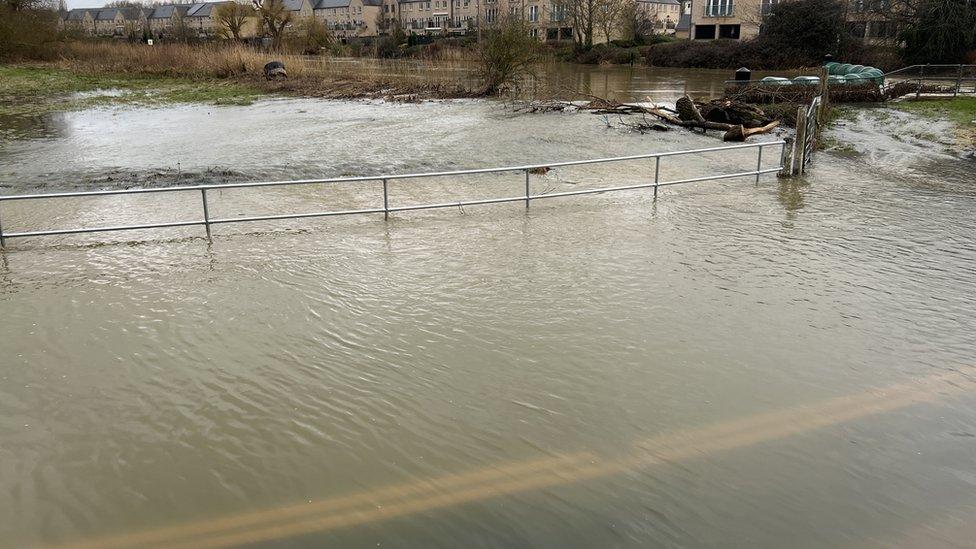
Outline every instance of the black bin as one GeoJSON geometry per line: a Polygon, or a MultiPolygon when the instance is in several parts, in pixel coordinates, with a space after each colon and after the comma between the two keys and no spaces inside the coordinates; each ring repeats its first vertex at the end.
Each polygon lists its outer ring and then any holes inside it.
{"type": "Polygon", "coordinates": [[[751,81],[751,70],[747,68],[743,67],[736,70],[734,76],[734,81],[751,81]]]}

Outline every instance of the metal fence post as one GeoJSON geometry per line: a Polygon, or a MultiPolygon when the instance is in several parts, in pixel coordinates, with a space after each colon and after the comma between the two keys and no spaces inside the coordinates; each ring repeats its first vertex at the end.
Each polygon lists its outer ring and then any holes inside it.
{"type": "Polygon", "coordinates": [[[763,144],[760,143],[758,146],[758,152],[756,176],[756,184],[760,183],[760,178],[762,166],[762,162],[763,144]]]}
{"type": "Polygon", "coordinates": [[[207,194],[206,189],[201,189],[202,200],[204,217],[204,222],[207,236],[208,240],[212,240],[211,228],[209,218],[209,210],[208,205],[207,194]]]}
{"type": "Polygon", "coordinates": [[[919,73],[918,87],[916,93],[916,99],[919,98],[922,90],[923,80],[925,72],[926,65],[921,65],[919,69],[919,73]]]}
{"type": "MultiPolygon", "coordinates": [[[[1,217],[0,219],[0,249],[4,249],[5,247],[5,239],[3,234],[2,219],[1,217]]],[[[0,202],[0,205],[2,205],[2,202],[0,202]]]]}
{"type": "Polygon", "coordinates": [[[654,187],[653,196],[656,201],[658,194],[659,173],[660,163],[660,155],[654,158],[656,159],[655,166],[654,187]]]}
{"type": "Polygon", "coordinates": [[[388,195],[388,182],[387,178],[382,180],[383,186],[383,201],[384,215],[384,219],[387,220],[389,216],[388,195]]]}
{"type": "Polygon", "coordinates": [[[525,206],[528,210],[530,203],[530,174],[529,169],[525,169],[525,206]]]}
{"type": "Polygon", "coordinates": [[[953,97],[955,97],[961,92],[961,88],[963,72],[963,66],[961,63],[958,68],[957,83],[954,93],[953,97]]]}
{"type": "Polygon", "coordinates": [[[778,173],[779,177],[792,175],[787,172],[787,144],[790,138],[787,137],[781,145],[781,150],[779,164],[780,171],[778,173]]]}

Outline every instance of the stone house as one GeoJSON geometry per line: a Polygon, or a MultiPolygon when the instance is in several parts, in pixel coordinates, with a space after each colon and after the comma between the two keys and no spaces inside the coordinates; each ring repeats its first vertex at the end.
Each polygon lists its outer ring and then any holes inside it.
{"type": "Polygon", "coordinates": [[[62,28],[90,36],[95,35],[95,18],[100,10],[94,9],[73,9],[63,13],[60,19],[60,24],[62,28]]]}
{"type": "Polygon", "coordinates": [[[314,7],[315,17],[325,22],[329,30],[337,37],[375,36],[379,34],[379,22],[383,7],[382,0],[319,0],[314,7]]]}
{"type": "Polygon", "coordinates": [[[146,11],[141,8],[129,7],[127,8],[108,8],[98,10],[94,20],[94,33],[99,36],[112,36],[121,37],[142,32],[146,25],[147,17],[146,11]]]}
{"type": "Polygon", "coordinates": [[[217,9],[221,5],[229,2],[207,2],[203,3],[191,4],[187,10],[185,17],[185,23],[187,27],[199,36],[208,37],[212,37],[217,34],[218,26],[215,18],[217,9]]]}
{"type": "Polygon", "coordinates": [[[638,15],[652,27],[654,33],[659,34],[671,34],[675,32],[675,28],[680,18],[682,10],[681,3],[677,0],[636,0],[636,6],[638,15]]]}
{"type": "Polygon", "coordinates": [[[186,22],[185,17],[190,5],[162,5],[154,8],[151,13],[147,16],[147,23],[150,31],[156,36],[166,36],[180,31],[186,22]]]}
{"type": "Polygon", "coordinates": [[[291,11],[295,20],[311,17],[314,15],[314,6],[312,0],[283,0],[283,4],[286,10],[291,11]]]}
{"type": "Polygon", "coordinates": [[[394,2],[384,0],[383,8],[384,16],[401,27],[407,34],[463,34],[476,31],[478,24],[490,26],[506,14],[522,18],[529,23],[531,35],[541,40],[572,39],[571,23],[564,9],[555,5],[549,0],[398,0],[394,2]]]}
{"type": "MultiPolygon", "coordinates": [[[[751,39],[759,34],[763,20],[780,0],[691,0],[691,26],[689,34],[691,39],[751,39]]],[[[893,43],[897,41],[898,29],[890,19],[891,7],[890,0],[848,0],[848,9],[845,17],[849,33],[856,38],[860,38],[869,43],[893,43]]]]}

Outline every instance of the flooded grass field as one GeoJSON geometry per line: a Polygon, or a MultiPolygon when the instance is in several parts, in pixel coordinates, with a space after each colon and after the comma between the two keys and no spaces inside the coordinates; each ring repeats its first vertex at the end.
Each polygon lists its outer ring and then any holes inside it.
{"type": "MultiPolygon", "coordinates": [[[[876,117],[853,117],[831,135],[847,147],[819,154],[805,179],[728,180],[663,189],[655,202],[648,190],[461,209],[218,227],[210,244],[200,228],[11,240],[0,261],[0,547],[650,547],[654,546],[963,547],[976,535],[976,342],[976,164],[927,141],[884,138],[876,117]]],[[[501,103],[465,100],[415,104],[276,99],[245,106],[109,107],[50,115],[0,146],[0,190],[2,194],[487,167],[716,146],[717,140],[688,132],[632,134],[589,114],[517,115],[501,103]]],[[[199,197],[167,194],[2,204],[4,231],[199,217],[199,197]]],[[[376,184],[213,192],[217,216],[376,205],[383,195],[376,184]]],[[[392,190],[393,203],[517,194],[524,181],[517,175],[397,183],[392,190]]],[[[538,193],[646,181],[654,166],[635,162],[555,170],[532,181],[538,193]]],[[[755,167],[755,152],[668,161],[661,168],[667,179],[755,167]]]]}

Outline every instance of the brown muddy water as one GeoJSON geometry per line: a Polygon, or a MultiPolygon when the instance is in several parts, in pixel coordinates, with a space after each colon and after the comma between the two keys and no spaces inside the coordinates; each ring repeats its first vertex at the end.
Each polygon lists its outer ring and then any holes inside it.
{"type": "MultiPolygon", "coordinates": [[[[577,96],[581,93],[627,102],[638,101],[672,101],[683,95],[718,97],[724,93],[724,81],[733,78],[733,71],[727,70],[669,68],[648,67],[641,65],[584,65],[550,61],[538,64],[520,84],[519,89],[525,96],[533,98],[552,96],[563,98],[577,96]]],[[[462,60],[448,62],[403,59],[391,60],[368,58],[323,58],[310,56],[303,59],[310,64],[321,64],[334,69],[345,70],[350,68],[378,79],[404,77],[446,83],[460,83],[474,89],[480,86],[476,63],[462,60]]],[[[794,71],[782,72],[755,71],[754,77],[759,78],[773,74],[780,76],[801,74],[794,71]]]]}
{"type": "MultiPolygon", "coordinates": [[[[928,142],[883,137],[877,120],[862,115],[833,132],[852,147],[819,154],[807,178],[725,181],[665,189],[655,203],[648,190],[493,206],[363,217],[218,227],[211,245],[200,228],[12,241],[0,258],[0,545],[7,547],[652,547],[656,546],[927,547],[971,545],[976,513],[976,165],[928,142]]],[[[480,167],[715,146],[716,139],[682,131],[639,136],[587,114],[514,115],[498,102],[454,101],[416,104],[272,100],[245,107],[108,108],[54,116],[38,137],[8,140],[0,148],[3,193],[480,167]]],[[[149,219],[199,217],[197,198],[165,195],[3,204],[3,225],[10,231],[149,219]]],[[[376,204],[382,197],[376,184],[213,192],[218,216],[376,204]]],[[[518,193],[519,176],[393,184],[392,203],[518,193]]],[[[537,192],[647,180],[648,163],[556,170],[533,181],[537,192]]],[[[665,177],[752,168],[753,153],[665,162],[665,177]]]]}

